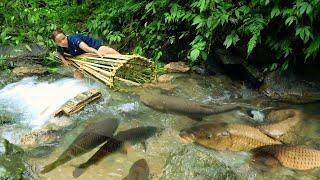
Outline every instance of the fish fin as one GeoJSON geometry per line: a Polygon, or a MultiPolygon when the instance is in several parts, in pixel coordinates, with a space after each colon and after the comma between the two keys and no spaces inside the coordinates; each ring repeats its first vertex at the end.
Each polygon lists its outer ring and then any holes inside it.
{"type": "Polygon", "coordinates": [[[146,141],[142,141],[141,144],[143,147],[144,152],[148,151],[147,150],[147,146],[146,141]]]}
{"type": "Polygon", "coordinates": [[[131,145],[128,143],[124,143],[122,147],[121,148],[120,152],[127,155],[129,152],[133,151],[131,145]]]}
{"type": "Polygon", "coordinates": [[[74,178],[78,178],[80,176],[84,173],[86,169],[82,168],[76,167],[73,172],[73,176],[74,178]]]}
{"type": "Polygon", "coordinates": [[[203,120],[203,116],[199,117],[200,116],[187,116],[191,119],[199,122],[203,120]]]}

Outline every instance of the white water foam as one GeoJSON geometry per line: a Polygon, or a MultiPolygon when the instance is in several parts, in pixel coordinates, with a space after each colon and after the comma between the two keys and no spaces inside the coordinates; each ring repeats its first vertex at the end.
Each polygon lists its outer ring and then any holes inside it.
{"type": "Polygon", "coordinates": [[[68,100],[74,97],[78,94],[87,90],[91,88],[97,87],[97,84],[90,84],[82,80],[77,80],[70,78],[66,78],[52,82],[41,82],[37,81],[37,77],[29,77],[21,80],[21,81],[7,85],[7,86],[0,90],[0,107],[6,111],[16,114],[20,114],[19,120],[23,123],[28,125],[34,129],[39,128],[45,124],[52,116],[55,111],[68,100]]]}

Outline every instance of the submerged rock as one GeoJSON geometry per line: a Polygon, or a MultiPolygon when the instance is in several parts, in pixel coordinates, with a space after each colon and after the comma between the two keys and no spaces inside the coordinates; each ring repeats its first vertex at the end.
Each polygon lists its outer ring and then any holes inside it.
{"type": "Polygon", "coordinates": [[[223,163],[219,161],[209,152],[205,149],[198,147],[192,146],[186,145],[188,146],[183,146],[170,154],[169,158],[167,159],[166,164],[164,168],[162,177],[159,179],[164,180],[170,180],[191,179],[239,179],[239,177],[231,168],[227,166],[223,163]]]}
{"type": "Polygon", "coordinates": [[[173,76],[166,74],[159,76],[157,79],[159,83],[163,83],[170,82],[173,78],[173,76]]]}
{"type": "Polygon", "coordinates": [[[316,81],[309,81],[290,72],[282,72],[279,70],[273,72],[266,76],[263,84],[260,88],[260,91],[269,97],[273,99],[294,103],[306,103],[318,101],[320,100],[320,82],[316,81]]]}
{"type": "Polygon", "coordinates": [[[28,147],[34,147],[43,144],[48,144],[58,141],[59,137],[58,135],[58,131],[53,129],[46,128],[42,129],[35,130],[27,134],[20,139],[22,145],[28,147]]]}

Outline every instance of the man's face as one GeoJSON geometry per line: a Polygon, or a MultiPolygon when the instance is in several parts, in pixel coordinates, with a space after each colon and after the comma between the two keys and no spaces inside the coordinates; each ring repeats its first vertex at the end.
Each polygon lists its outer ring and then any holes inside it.
{"type": "Polygon", "coordinates": [[[55,40],[56,44],[62,47],[68,47],[68,42],[67,38],[63,33],[59,33],[55,38],[55,40]]]}

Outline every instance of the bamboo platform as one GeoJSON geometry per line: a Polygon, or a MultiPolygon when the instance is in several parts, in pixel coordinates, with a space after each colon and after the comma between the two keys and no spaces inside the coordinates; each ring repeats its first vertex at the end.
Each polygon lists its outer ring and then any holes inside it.
{"type": "Polygon", "coordinates": [[[70,64],[75,68],[85,75],[88,75],[92,77],[101,81],[107,85],[112,88],[118,86],[123,85],[121,84],[138,86],[148,82],[150,82],[156,78],[155,68],[153,63],[150,59],[137,55],[107,55],[102,58],[94,54],[90,53],[86,53],[79,56],[73,57],[66,56],[66,59],[69,60],[70,64]]]}
{"type": "Polygon", "coordinates": [[[54,113],[54,117],[65,115],[69,116],[80,111],[81,110],[88,104],[102,97],[101,93],[98,90],[94,89],[88,89],[90,90],[81,93],[76,96],[72,99],[68,100],[64,105],[54,113]]]}

